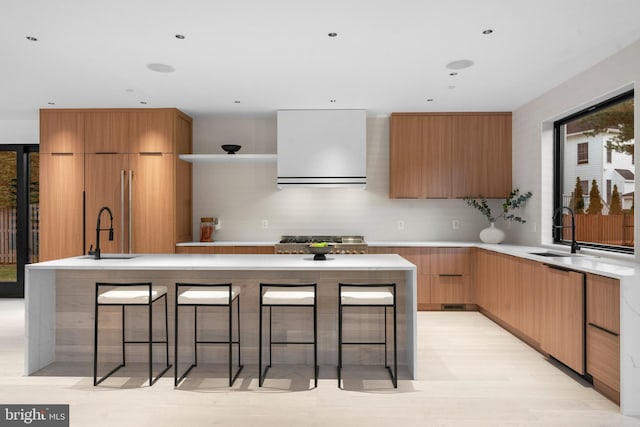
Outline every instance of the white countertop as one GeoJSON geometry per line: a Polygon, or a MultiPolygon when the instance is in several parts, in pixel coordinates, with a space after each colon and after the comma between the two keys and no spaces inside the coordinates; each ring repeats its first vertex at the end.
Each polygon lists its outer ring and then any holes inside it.
{"type": "Polygon", "coordinates": [[[45,269],[56,270],[74,270],[78,269],[99,270],[172,270],[188,269],[195,270],[317,270],[331,271],[352,270],[411,270],[417,267],[398,255],[390,254],[344,255],[327,255],[327,261],[313,261],[313,255],[309,254],[303,255],[246,255],[210,254],[141,254],[129,259],[109,259],[109,254],[104,254],[104,259],[96,260],[89,256],[75,257],[27,265],[27,270],[45,269]]]}
{"type": "Polygon", "coordinates": [[[180,246],[182,247],[187,246],[191,247],[214,246],[222,246],[220,247],[229,246],[273,246],[278,242],[272,241],[224,241],[204,242],[194,241],[192,242],[187,242],[177,243],[176,246],[180,246]]]}

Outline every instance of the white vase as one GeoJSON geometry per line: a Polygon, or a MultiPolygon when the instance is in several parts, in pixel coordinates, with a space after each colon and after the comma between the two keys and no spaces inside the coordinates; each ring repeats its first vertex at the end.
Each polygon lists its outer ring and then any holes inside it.
{"type": "Polygon", "coordinates": [[[502,230],[496,227],[493,221],[488,228],[482,229],[479,236],[482,242],[492,244],[498,244],[502,242],[505,238],[505,232],[502,230]]]}

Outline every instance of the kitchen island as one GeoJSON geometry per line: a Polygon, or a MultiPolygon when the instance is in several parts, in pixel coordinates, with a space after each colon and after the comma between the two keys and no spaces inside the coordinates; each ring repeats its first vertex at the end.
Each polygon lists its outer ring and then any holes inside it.
{"type": "MultiPolygon", "coordinates": [[[[398,311],[398,365],[402,367],[401,377],[416,378],[416,266],[397,255],[329,255],[326,261],[313,261],[313,255],[228,255],[168,254],[161,255],[104,256],[100,261],[88,256],[69,258],[30,265],[26,267],[25,312],[26,319],[25,362],[25,374],[30,375],[54,363],[77,364],[77,376],[90,375],[88,368],[93,356],[93,325],[95,290],[95,282],[127,282],[150,281],[155,285],[167,286],[169,309],[169,340],[173,344],[173,307],[175,282],[214,283],[232,282],[241,292],[241,324],[242,358],[245,365],[257,364],[259,282],[276,283],[316,282],[318,286],[318,356],[320,365],[337,365],[337,294],[338,282],[363,283],[396,283],[398,311]]],[[[367,335],[373,327],[368,324],[382,315],[372,311],[345,323],[345,327],[356,335],[367,335]]],[[[353,349],[344,356],[358,363],[377,363],[384,352],[362,351],[363,357],[353,349]]],[[[307,363],[307,352],[302,348],[286,352],[285,363],[307,363]]],[[[117,312],[107,327],[116,338],[112,344],[111,359],[119,357],[116,329],[120,324],[117,312]]],[[[145,352],[143,346],[130,346],[132,357],[140,357],[143,361],[145,352]]],[[[144,316],[144,309],[138,309],[134,316],[144,316]]],[[[181,326],[180,337],[189,336],[188,328],[183,335],[181,326]]],[[[136,323],[127,321],[128,327],[136,323]]]]}

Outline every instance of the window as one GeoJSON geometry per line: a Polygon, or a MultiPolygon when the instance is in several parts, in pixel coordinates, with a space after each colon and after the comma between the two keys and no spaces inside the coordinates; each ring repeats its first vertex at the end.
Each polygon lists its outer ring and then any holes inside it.
{"type": "MultiPolygon", "coordinates": [[[[576,113],[554,123],[554,212],[561,207],[569,207],[575,212],[576,228],[576,239],[582,246],[626,253],[634,253],[634,214],[633,199],[635,170],[634,161],[634,92],[630,91],[576,113]],[[589,146],[594,154],[589,160],[589,146]]],[[[554,217],[553,242],[567,245],[571,243],[571,219],[568,211],[564,210],[554,217]]]]}
{"type": "Polygon", "coordinates": [[[588,146],[588,142],[583,142],[585,143],[578,143],[577,146],[577,163],[580,164],[587,164],[589,160],[588,146]]]}

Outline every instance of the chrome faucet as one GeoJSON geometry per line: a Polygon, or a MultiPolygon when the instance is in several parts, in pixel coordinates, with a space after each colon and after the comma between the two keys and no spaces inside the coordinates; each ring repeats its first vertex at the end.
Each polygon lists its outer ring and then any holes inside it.
{"type": "Polygon", "coordinates": [[[92,251],[90,246],[89,255],[94,255],[95,260],[99,260],[101,258],[100,241],[100,231],[110,231],[108,236],[110,241],[113,241],[114,237],[113,222],[113,216],[111,211],[109,207],[104,206],[100,209],[97,217],[96,234],[96,247],[94,251],[92,251]],[[101,214],[106,210],[110,217],[110,228],[101,228],[101,214]]]}
{"type": "Polygon", "coordinates": [[[566,228],[568,226],[562,225],[555,225],[555,220],[558,213],[564,210],[570,211],[571,219],[572,240],[571,247],[571,253],[574,254],[581,249],[577,242],[575,237],[576,233],[575,216],[574,212],[571,208],[564,206],[557,208],[554,212],[552,219],[553,223],[553,230],[566,228]]]}

